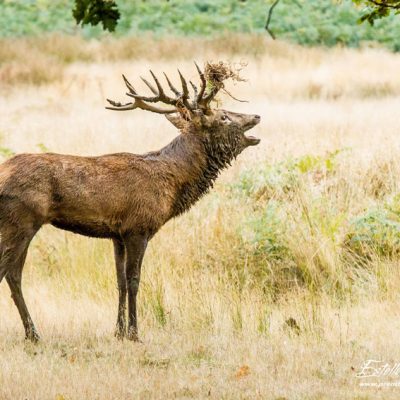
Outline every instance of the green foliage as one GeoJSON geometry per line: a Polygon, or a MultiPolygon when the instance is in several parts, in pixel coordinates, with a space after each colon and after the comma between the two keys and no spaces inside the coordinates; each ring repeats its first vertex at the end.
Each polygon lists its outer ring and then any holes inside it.
{"type": "Polygon", "coordinates": [[[81,24],[82,26],[90,24],[94,26],[100,23],[102,24],[104,30],[112,32],[114,31],[120,17],[120,15],[116,3],[112,0],[75,0],[75,7],[73,10],[73,16],[78,24],[81,24]]]}
{"type": "MultiPolygon", "coordinates": [[[[74,17],[78,24],[82,22],[82,25],[89,24],[96,25],[102,22],[104,30],[114,31],[120,15],[117,7],[114,1],[94,0],[75,0],[76,6],[73,12],[74,17]]],[[[368,11],[359,20],[359,22],[368,21],[372,26],[376,20],[388,16],[393,9],[397,15],[400,11],[400,1],[396,0],[385,0],[381,1],[371,0],[353,0],[354,3],[358,5],[362,4],[366,6],[368,11]]],[[[279,0],[272,2],[268,13],[267,22],[265,27],[274,39],[276,37],[269,28],[270,21],[272,17],[273,11],[278,4],[279,0]]],[[[210,4],[199,4],[199,9],[203,11],[208,11],[210,4]]],[[[299,7],[301,5],[296,0],[294,4],[299,7]]],[[[245,0],[241,1],[245,4],[245,0]]]]}
{"type": "MultiPolygon", "coordinates": [[[[11,157],[15,155],[15,152],[9,148],[8,147],[0,146],[0,161],[4,161],[6,159],[11,157]]],[[[3,140],[3,134],[4,133],[0,132],[0,144],[3,140]]]]}
{"type": "Polygon", "coordinates": [[[339,155],[343,153],[346,149],[342,149],[327,153],[325,156],[305,155],[298,158],[285,160],[285,161],[273,164],[265,164],[254,170],[248,170],[243,172],[238,182],[231,186],[235,192],[235,195],[240,193],[258,199],[278,199],[298,189],[302,176],[306,175],[310,176],[313,180],[318,181],[324,178],[335,170],[339,155]]]}
{"type": "Polygon", "coordinates": [[[346,245],[353,251],[360,255],[369,257],[373,254],[388,257],[400,254],[400,194],[396,194],[390,199],[376,207],[368,210],[362,215],[351,221],[349,232],[346,238],[346,245]]]}
{"type": "MultiPolygon", "coordinates": [[[[146,1],[132,0],[118,0],[117,4],[121,17],[115,29],[115,35],[139,35],[145,32],[150,32],[155,35],[194,35],[209,36],[231,32],[264,33],[267,13],[272,1],[268,0],[255,0],[244,2],[237,0],[150,0],[146,1]]],[[[344,0],[338,4],[335,0],[296,1],[282,0],[275,9],[270,28],[279,39],[287,39],[304,45],[317,45],[321,44],[331,46],[339,43],[354,47],[365,41],[377,41],[394,50],[400,50],[400,19],[393,15],[375,23],[374,28],[367,24],[357,25],[360,13],[351,0],[344,0]]],[[[47,32],[58,32],[69,33],[78,32],[71,10],[71,0],[41,0],[36,1],[14,0],[0,0],[0,37],[10,36],[37,35],[47,32]]],[[[106,35],[99,26],[85,26],[78,30],[86,37],[100,37],[106,35]]],[[[81,5],[94,4],[94,0],[80,0],[81,6],[74,8],[84,24],[88,11],[81,5]]],[[[95,21],[106,21],[107,26],[111,29],[113,16],[109,14],[95,14],[95,21]]],[[[107,6],[111,6],[111,2],[103,0],[107,6]]]]}
{"type": "Polygon", "coordinates": [[[165,308],[164,299],[164,292],[161,284],[157,284],[154,288],[152,288],[150,293],[149,300],[149,304],[153,314],[156,321],[160,327],[164,327],[167,323],[167,312],[165,308]]]}
{"type": "Polygon", "coordinates": [[[323,287],[325,290],[338,292],[346,288],[338,280],[341,272],[331,268],[344,253],[343,239],[349,227],[349,216],[347,210],[339,207],[334,196],[335,185],[344,183],[338,177],[341,156],[347,156],[347,150],[337,150],[321,156],[309,154],[296,158],[272,164],[264,164],[242,173],[236,184],[230,186],[232,199],[246,205],[237,230],[241,245],[239,247],[245,255],[244,258],[239,251],[236,258],[243,258],[254,280],[267,292],[275,296],[287,290],[292,282],[314,289],[323,287]],[[329,277],[325,281],[322,276],[329,277]]]}
{"type": "MultiPolygon", "coordinates": [[[[243,220],[239,228],[239,235],[246,249],[246,254],[251,254],[257,260],[256,264],[262,264],[265,260],[277,262],[292,263],[293,258],[287,242],[292,227],[289,221],[293,220],[293,215],[288,215],[288,204],[298,202],[297,198],[304,189],[305,185],[319,185],[321,181],[325,180],[335,171],[339,156],[344,151],[338,150],[322,156],[308,155],[278,163],[261,165],[255,169],[248,170],[242,173],[237,183],[231,186],[233,198],[243,197],[247,199],[251,210],[248,214],[244,214],[243,220]]],[[[310,229],[317,226],[321,233],[334,243],[339,230],[345,219],[342,213],[328,214],[324,205],[324,199],[316,198],[314,207],[305,211],[296,206],[296,218],[304,220],[307,225],[311,224],[310,229]],[[307,216],[303,216],[306,211],[307,216]]]]}
{"type": "Polygon", "coordinates": [[[245,195],[258,198],[263,197],[273,197],[274,194],[278,194],[285,193],[293,189],[297,182],[297,176],[292,168],[288,168],[287,163],[283,162],[282,163],[272,164],[267,164],[255,170],[251,169],[244,171],[237,183],[233,184],[232,187],[235,191],[235,195],[241,193],[245,195]]]}
{"type": "Polygon", "coordinates": [[[36,146],[40,152],[45,153],[50,151],[48,147],[42,143],[38,143],[36,146]]]}
{"type": "Polygon", "coordinates": [[[400,0],[352,0],[356,4],[365,6],[365,12],[358,21],[361,23],[367,20],[372,26],[376,20],[386,17],[390,15],[392,11],[396,14],[400,13],[400,0]]]}
{"type": "Polygon", "coordinates": [[[337,161],[336,157],[345,150],[336,150],[333,152],[329,152],[324,156],[306,155],[302,157],[297,159],[294,163],[294,167],[300,171],[300,173],[316,172],[318,171],[325,174],[334,171],[337,161]]]}
{"type": "Polygon", "coordinates": [[[241,235],[245,243],[250,244],[251,247],[255,256],[266,256],[268,259],[281,260],[285,259],[288,255],[288,250],[284,242],[284,235],[286,228],[285,222],[287,217],[276,201],[269,201],[262,210],[251,215],[240,228],[241,235]]]}
{"type": "Polygon", "coordinates": [[[245,196],[251,206],[251,211],[240,226],[240,233],[247,252],[255,257],[259,264],[266,260],[291,264],[295,258],[290,245],[287,241],[291,230],[298,228],[300,223],[308,237],[324,238],[332,246],[345,252],[349,251],[359,257],[370,259],[374,257],[384,257],[388,258],[400,255],[400,194],[371,208],[354,218],[350,218],[346,210],[340,210],[332,204],[326,189],[332,186],[343,149],[320,156],[307,154],[301,157],[274,164],[263,165],[255,169],[244,172],[236,184],[231,187],[234,196],[245,196]],[[309,190],[313,186],[322,190],[309,190]]]}
{"type": "Polygon", "coordinates": [[[370,257],[376,255],[389,257],[400,253],[400,220],[395,214],[384,208],[376,208],[371,210],[367,210],[366,213],[353,220],[350,226],[350,231],[346,239],[346,244],[351,250],[360,255],[370,257]]]}
{"type": "Polygon", "coordinates": [[[4,147],[0,147],[0,158],[3,160],[11,157],[15,155],[15,152],[12,150],[8,148],[4,147]]]}

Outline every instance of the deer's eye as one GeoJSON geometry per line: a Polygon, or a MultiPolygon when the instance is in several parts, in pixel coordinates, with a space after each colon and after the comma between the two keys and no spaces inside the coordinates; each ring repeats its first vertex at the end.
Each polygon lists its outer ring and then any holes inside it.
{"type": "Polygon", "coordinates": [[[224,121],[228,118],[227,117],[226,115],[222,115],[221,118],[222,121],[224,121]]]}

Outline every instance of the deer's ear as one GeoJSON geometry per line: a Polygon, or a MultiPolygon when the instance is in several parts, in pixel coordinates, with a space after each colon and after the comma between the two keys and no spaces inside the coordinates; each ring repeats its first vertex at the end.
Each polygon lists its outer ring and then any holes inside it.
{"type": "Polygon", "coordinates": [[[170,123],[180,130],[184,129],[187,123],[187,122],[179,113],[175,113],[173,114],[165,114],[165,116],[170,123]]]}

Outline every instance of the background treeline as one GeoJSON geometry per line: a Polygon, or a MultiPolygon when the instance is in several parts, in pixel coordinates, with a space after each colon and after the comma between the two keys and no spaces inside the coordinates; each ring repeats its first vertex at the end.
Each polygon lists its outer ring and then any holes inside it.
{"type": "MultiPolygon", "coordinates": [[[[264,28],[269,8],[272,2],[268,0],[254,0],[245,2],[237,0],[151,0],[147,1],[135,0],[118,0],[117,4],[121,13],[121,19],[116,29],[116,35],[137,35],[150,32],[157,36],[171,35],[178,36],[212,36],[234,32],[263,32],[268,35],[264,28]]],[[[361,25],[357,23],[363,12],[362,8],[358,8],[349,0],[338,2],[334,0],[282,0],[275,9],[270,27],[277,37],[290,40],[305,45],[324,45],[331,46],[339,44],[358,48],[362,43],[377,42],[395,51],[400,51],[400,19],[393,15],[383,20],[376,21],[373,27],[366,23],[361,25]]],[[[88,38],[106,35],[100,27],[86,27],[82,30],[76,26],[71,11],[74,5],[73,0],[0,0],[0,37],[37,35],[48,32],[81,33],[88,38]]]]}

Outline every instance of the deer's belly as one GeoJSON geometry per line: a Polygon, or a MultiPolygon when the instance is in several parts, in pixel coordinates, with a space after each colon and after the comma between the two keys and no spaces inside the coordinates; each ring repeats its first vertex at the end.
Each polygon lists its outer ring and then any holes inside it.
{"type": "Polygon", "coordinates": [[[107,224],[100,222],[95,221],[89,222],[68,221],[61,219],[53,219],[50,223],[54,226],[61,229],[86,236],[98,238],[113,238],[118,236],[117,232],[113,231],[107,224]]]}

